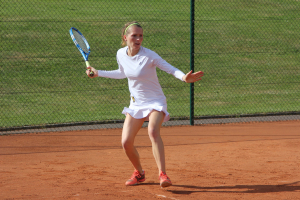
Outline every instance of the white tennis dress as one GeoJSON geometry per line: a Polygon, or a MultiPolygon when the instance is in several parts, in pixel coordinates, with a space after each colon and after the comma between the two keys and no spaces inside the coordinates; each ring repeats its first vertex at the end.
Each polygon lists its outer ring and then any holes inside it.
{"type": "Polygon", "coordinates": [[[167,111],[167,105],[166,98],[159,83],[156,71],[156,67],[157,67],[183,81],[182,79],[185,74],[183,72],[169,64],[156,53],[155,52],[141,46],[139,52],[135,56],[131,57],[126,54],[128,47],[120,48],[117,53],[117,61],[120,69],[116,70],[108,71],[98,70],[98,76],[103,77],[116,79],[120,79],[127,78],[131,99],[129,108],[125,107],[122,112],[124,115],[129,114],[133,117],[137,119],[146,118],[146,120],[149,120],[149,115],[153,110],[162,111],[166,114],[165,115],[164,122],[170,119],[169,113],[167,111]]]}

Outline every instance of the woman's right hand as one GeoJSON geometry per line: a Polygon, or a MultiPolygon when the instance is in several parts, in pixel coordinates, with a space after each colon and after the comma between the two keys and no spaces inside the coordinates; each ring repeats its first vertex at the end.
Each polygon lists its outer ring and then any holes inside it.
{"type": "Polygon", "coordinates": [[[89,66],[88,68],[87,66],[86,73],[90,78],[92,78],[98,77],[98,70],[97,70],[94,68],[89,66]],[[90,72],[93,72],[93,76],[90,75],[90,72]]]}

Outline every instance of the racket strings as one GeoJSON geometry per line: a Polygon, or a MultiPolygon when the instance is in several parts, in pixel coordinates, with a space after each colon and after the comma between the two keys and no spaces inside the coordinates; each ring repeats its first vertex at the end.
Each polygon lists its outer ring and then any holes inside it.
{"type": "Polygon", "coordinates": [[[80,35],[77,31],[73,31],[73,34],[76,41],[81,48],[85,53],[88,53],[89,51],[87,46],[84,40],[82,35],[80,35]]]}

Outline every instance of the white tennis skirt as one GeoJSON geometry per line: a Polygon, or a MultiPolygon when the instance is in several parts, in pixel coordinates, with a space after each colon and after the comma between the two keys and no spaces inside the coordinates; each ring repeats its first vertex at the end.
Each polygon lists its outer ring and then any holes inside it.
{"type": "Polygon", "coordinates": [[[159,106],[161,105],[152,105],[145,107],[137,106],[139,107],[131,106],[129,108],[125,107],[124,108],[122,112],[126,117],[127,113],[133,117],[133,118],[138,119],[146,118],[145,122],[146,121],[149,121],[149,117],[150,113],[154,111],[154,110],[159,111],[161,111],[165,113],[164,122],[168,121],[170,118],[170,116],[168,112],[167,111],[167,105],[159,106]]]}

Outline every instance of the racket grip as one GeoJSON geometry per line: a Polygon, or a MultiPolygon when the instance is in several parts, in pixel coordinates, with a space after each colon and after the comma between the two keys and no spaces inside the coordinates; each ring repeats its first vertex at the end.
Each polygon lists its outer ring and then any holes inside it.
{"type": "MultiPolygon", "coordinates": [[[[94,76],[94,72],[89,69],[90,73],[89,71],[89,76],[92,77],[94,76]]],[[[90,65],[88,61],[86,61],[86,67],[90,67],[90,65]]]]}

